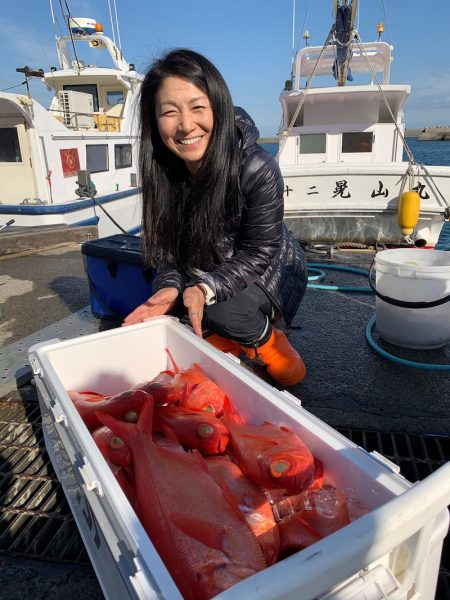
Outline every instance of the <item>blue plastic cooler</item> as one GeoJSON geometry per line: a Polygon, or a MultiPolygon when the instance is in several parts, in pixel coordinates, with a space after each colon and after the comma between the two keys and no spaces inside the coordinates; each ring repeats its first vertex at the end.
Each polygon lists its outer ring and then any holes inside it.
{"type": "Polygon", "coordinates": [[[141,238],[135,236],[123,234],[115,235],[83,243],[81,247],[85,269],[89,283],[91,309],[94,316],[107,319],[122,319],[128,314],[152,295],[152,283],[155,274],[155,270],[143,267],[141,244],[141,238]]]}

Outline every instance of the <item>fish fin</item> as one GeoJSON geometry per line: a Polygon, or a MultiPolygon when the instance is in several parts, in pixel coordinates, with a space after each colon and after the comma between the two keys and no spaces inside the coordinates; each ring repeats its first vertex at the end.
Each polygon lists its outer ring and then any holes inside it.
{"type": "Polygon", "coordinates": [[[289,433],[293,433],[292,430],[287,427],[283,425],[282,424],[279,428],[281,431],[289,433]]]}
{"type": "Polygon", "coordinates": [[[245,422],[241,416],[237,413],[235,408],[228,396],[225,393],[224,397],[223,408],[223,418],[227,420],[233,421],[238,424],[244,425],[245,422]]]}
{"type": "Polygon", "coordinates": [[[136,424],[137,426],[137,430],[141,433],[147,434],[151,439],[151,435],[153,423],[153,411],[154,405],[153,396],[149,395],[145,402],[138,420],[136,424]]]}
{"type": "Polygon", "coordinates": [[[173,525],[188,536],[209,547],[222,552],[226,553],[224,549],[224,538],[226,531],[222,525],[192,517],[188,517],[184,515],[176,513],[174,513],[168,516],[173,525]]]}
{"type": "Polygon", "coordinates": [[[165,348],[166,351],[168,355],[173,367],[175,371],[175,372],[179,372],[179,369],[171,353],[168,348],[165,348]]]}

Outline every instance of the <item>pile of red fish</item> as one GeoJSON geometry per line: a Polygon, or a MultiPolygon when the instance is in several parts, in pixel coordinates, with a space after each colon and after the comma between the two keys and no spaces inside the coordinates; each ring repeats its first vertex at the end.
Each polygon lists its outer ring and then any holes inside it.
{"type": "Polygon", "coordinates": [[[244,423],[223,391],[196,364],[186,370],[164,371],[151,381],[110,397],[93,392],[69,392],[70,397],[129,500],[184,598],[196,600],[208,599],[292,553],[308,546],[349,523],[350,515],[345,495],[323,481],[323,466],[298,436],[288,429],[266,422],[256,426],[244,423]]]}

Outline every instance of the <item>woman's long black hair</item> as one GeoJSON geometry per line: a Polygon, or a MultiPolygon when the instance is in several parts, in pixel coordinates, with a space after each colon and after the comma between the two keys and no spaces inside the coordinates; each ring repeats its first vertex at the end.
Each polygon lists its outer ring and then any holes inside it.
{"type": "Polygon", "coordinates": [[[166,260],[188,272],[194,267],[209,271],[220,259],[220,243],[227,231],[227,226],[236,215],[239,193],[239,142],[231,97],[225,81],[215,66],[202,55],[187,49],[176,49],[166,54],[152,64],[143,81],[140,93],[140,133],[139,162],[143,199],[143,235],[146,261],[154,264],[155,248],[166,260]],[[156,94],[165,78],[175,76],[187,80],[203,91],[209,99],[213,115],[213,128],[209,144],[197,173],[191,177],[183,161],[170,151],[162,142],[158,129],[156,115],[156,94]]]}

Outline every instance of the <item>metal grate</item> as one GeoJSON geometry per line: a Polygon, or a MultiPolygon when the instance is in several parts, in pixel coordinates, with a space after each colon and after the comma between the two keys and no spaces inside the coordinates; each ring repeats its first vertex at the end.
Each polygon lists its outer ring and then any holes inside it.
{"type": "Polygon", "coordinates": [[[8,400],[0,400],[0,551],[13,555],[80,564],[90,564],[87,554],[61,487],[55,475],[44,445],[40,409],[37,400],[24,403],[20,401],[8,400]]]}
{"type": "MultiPolygon", "coordinates": [[[[415,482],[424,478],[450,460],[450,437],[444,437],[429,435],[412,435],[404,433],[392,433],[336,428],[339,432],[369,452],[375,450],[382,454],[400,467],[401,474],[411,482],[415,482]]],[[[436,594],[436,600],[450,600],[450,534],[448,534],[444,542],[436,594]]]]}

